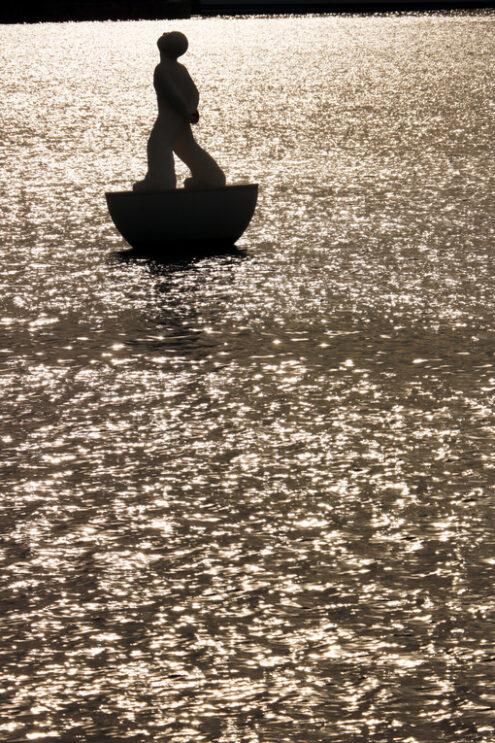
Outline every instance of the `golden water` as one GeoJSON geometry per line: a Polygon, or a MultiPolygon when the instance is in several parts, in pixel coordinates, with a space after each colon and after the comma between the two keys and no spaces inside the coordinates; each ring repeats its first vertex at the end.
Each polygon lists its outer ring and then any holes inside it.
{"type": "Polygon", "coordinates": [[[0,525],[0,740],[218,743],[453,743],[487,743],[495,741],[494,704],[494,361],[495,295],[494,251],[495,15],[429,15],[231,19],[1,27],[2,100],[1,345],[2,431],[0,525]],[[242,253],[169,266],[121,257],[123,242],[109,221],[103,191],[125,189],[145,172],[145,144],[155,113],[152,74],[157,36],[175,27],[191,39],[185,61],[202,94],[198,138],[220,162],[230,182],[259,181],[259,208],[241,243],[242,253]]]}

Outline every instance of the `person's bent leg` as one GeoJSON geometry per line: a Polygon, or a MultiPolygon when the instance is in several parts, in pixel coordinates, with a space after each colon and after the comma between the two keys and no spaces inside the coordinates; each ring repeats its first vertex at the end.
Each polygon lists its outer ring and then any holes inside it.
{"type": "Polygon", "coordinates": [[[225,174],[213,158],[202,148],[197,144],[192,133],[190,125],[188,124],[180,128],[173,144],[173,149],[175,153],[189,168],[191,172],[191,178],[186,179],[185,184],[185,188],[218,187],[225,186],[226,180],[225,174]]]}

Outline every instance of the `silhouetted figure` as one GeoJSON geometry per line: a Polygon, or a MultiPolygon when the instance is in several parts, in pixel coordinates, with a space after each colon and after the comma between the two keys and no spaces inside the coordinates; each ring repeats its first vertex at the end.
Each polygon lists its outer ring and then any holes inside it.
{"type": "Polygon", "coordinates": [[[176,178],[173,152],[190,168],[191,177],[186,179],[184,184],[186,188],[214,188],[224,186],[226,182],[225,175],[212,157],[196,143],[190,125],[197,123],[199,119],[198,109],[199,93],[185,66],[176,60],[187,51],[188,45],[187,37],[179,32],[164,33],[157,42],[160,53],[160,62],[154,70],[154,86],[156,91],[158,104],[158,116],[151,132],[147,145],[148,171],[144,179],[133,185],[133,191],[167,190],[176,188],[176,178]]]}

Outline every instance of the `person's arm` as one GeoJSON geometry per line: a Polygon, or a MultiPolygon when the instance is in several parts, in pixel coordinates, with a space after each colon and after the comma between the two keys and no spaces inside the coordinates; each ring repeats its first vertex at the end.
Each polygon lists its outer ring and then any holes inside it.
{"type": "Polygon", "coordinates": [[[164,70],[157,67],[155,71],[154,79],[155,87],[159,95],[163,96],[175,111],[186,121],[190,123],[196,123],[199,118],[197,111],[191,114],[183,98],[177,89],[170,75],[164,70]]]}

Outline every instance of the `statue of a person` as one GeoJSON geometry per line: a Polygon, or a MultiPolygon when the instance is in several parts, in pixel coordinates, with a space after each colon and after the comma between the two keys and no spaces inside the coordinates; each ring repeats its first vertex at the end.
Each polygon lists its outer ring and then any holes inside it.
{"type": "Polygon", "coordinates": [[[157,43],[160,53],[160,62],[154,70],[154,85],[157,95],[158,115],[150,135],[147,147],[148,171],[144,179],[133,185],[133,191],[165,190],[177,188],[173,152],[190,168],[192,177],[185,179],[185,188],[212,188],[225,186],[226,181],[224,173],[212,157],[196,143],[190,126],[199,120],[198,110],[199,93],[185,66],[176,60],[187,51],[188,45],[187,37],[178,31],[162,34],[157,43]]]}

